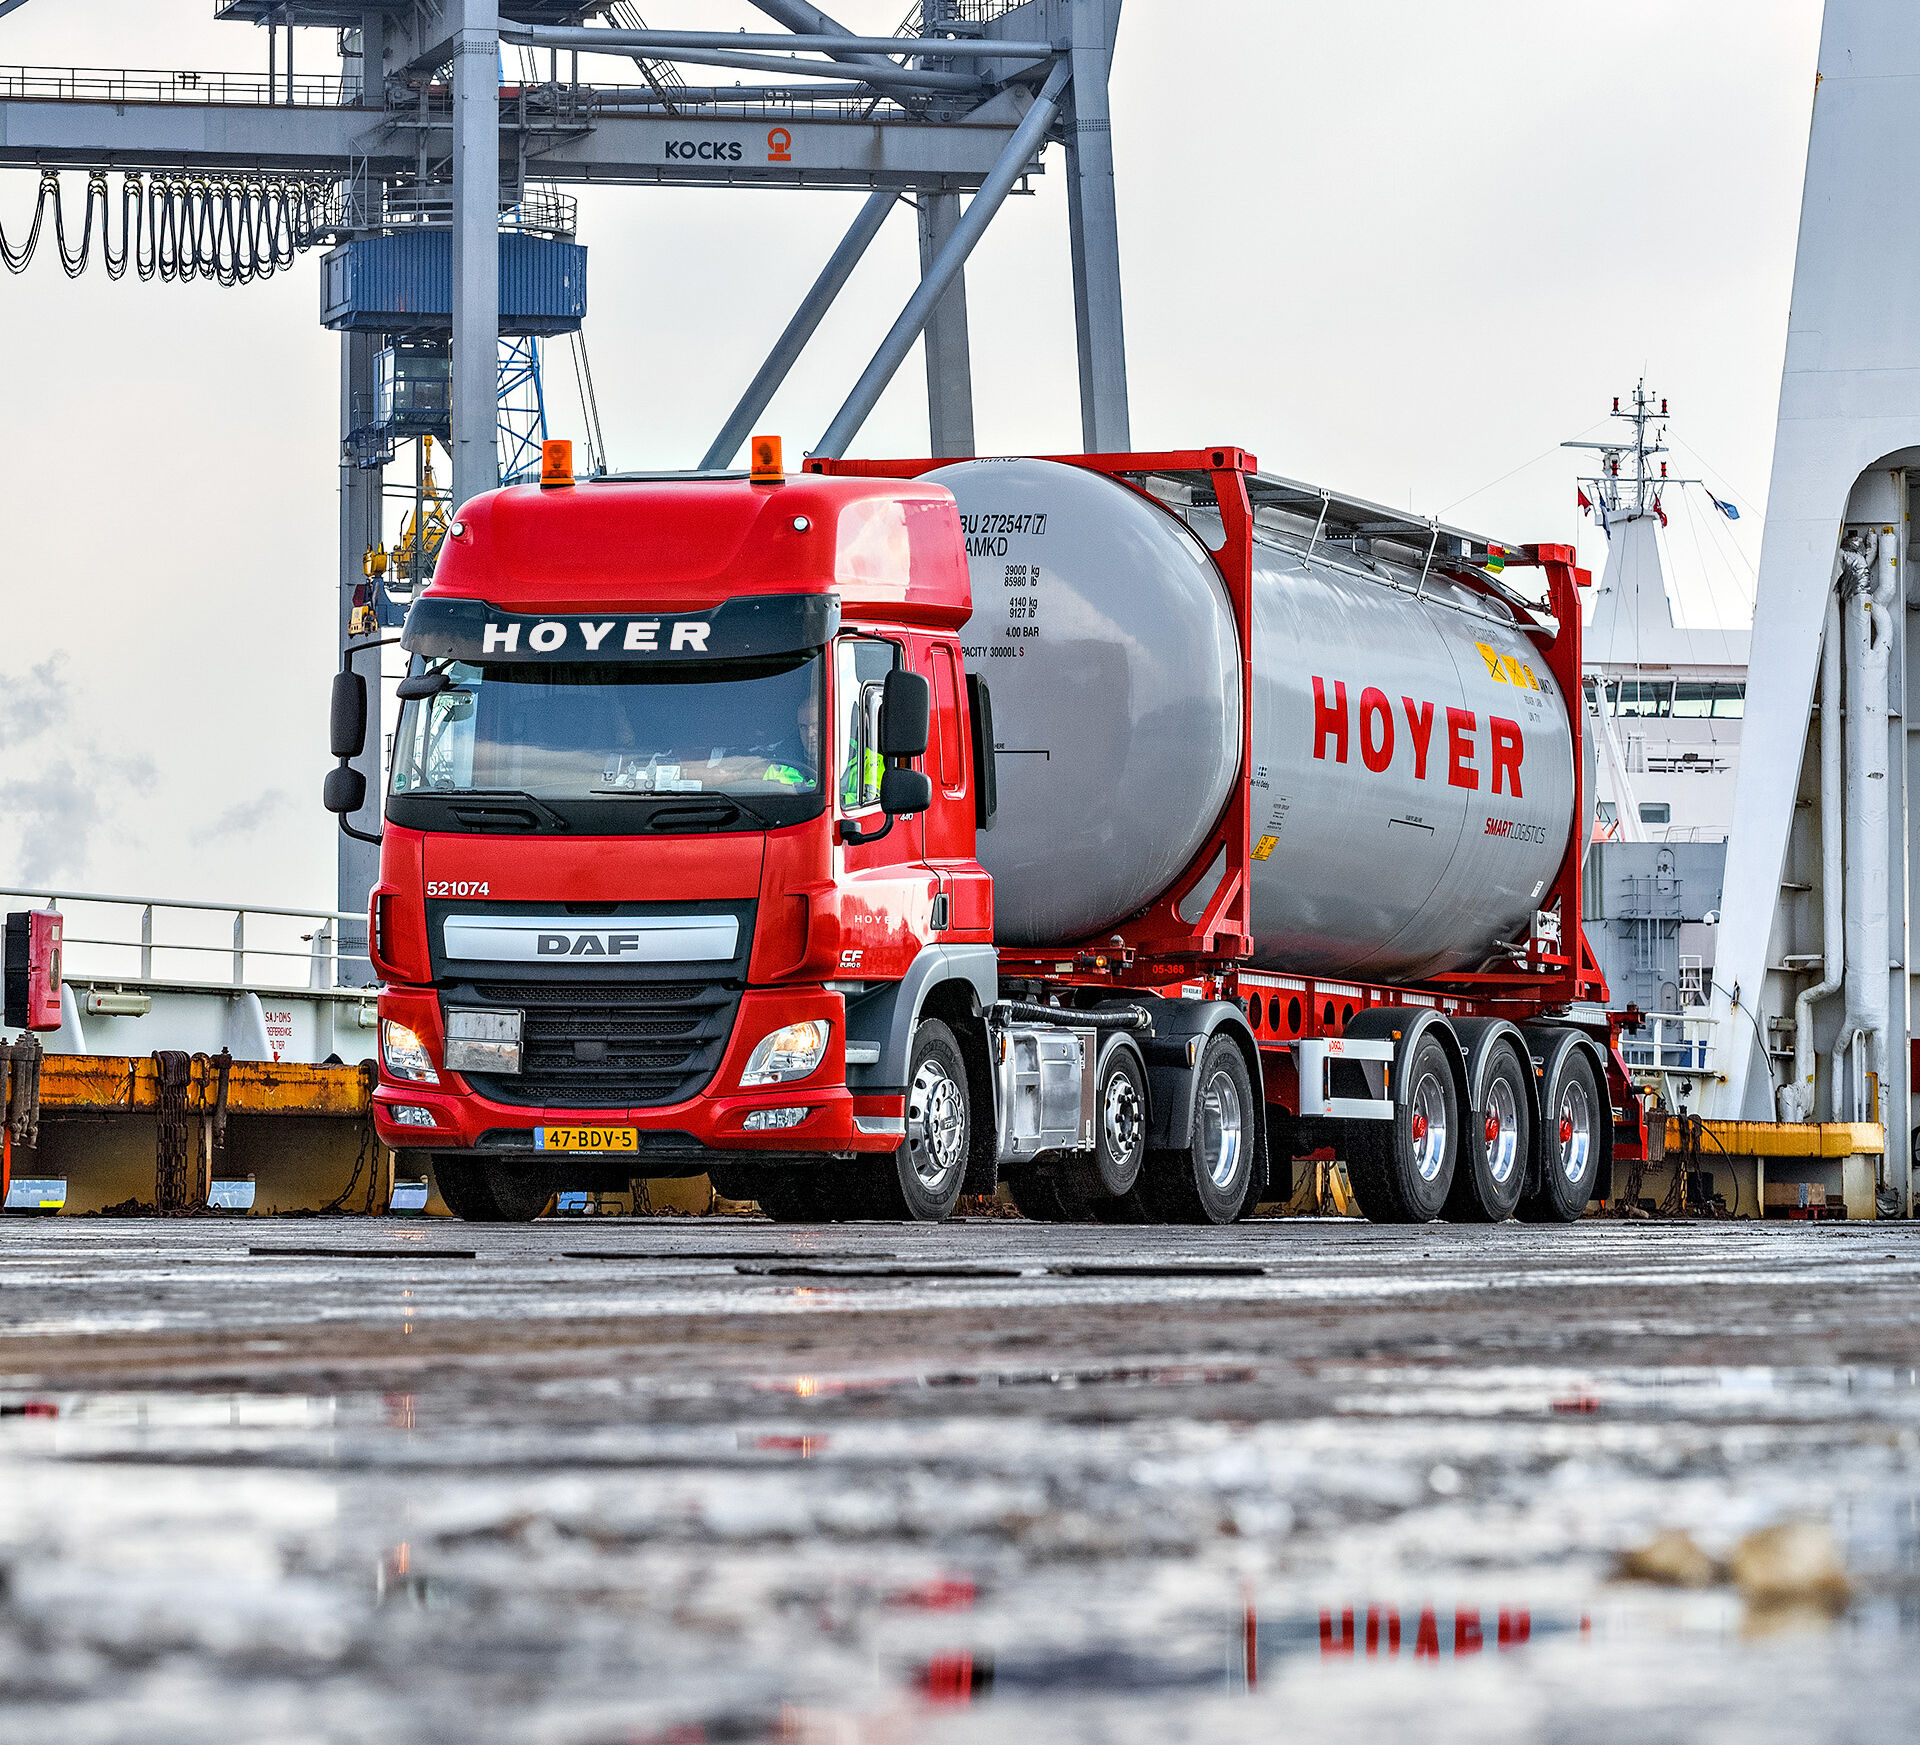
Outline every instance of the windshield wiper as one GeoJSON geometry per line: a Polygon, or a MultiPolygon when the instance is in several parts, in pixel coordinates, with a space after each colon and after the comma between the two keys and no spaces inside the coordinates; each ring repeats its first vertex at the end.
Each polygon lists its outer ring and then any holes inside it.
{"type": "Polygon", "coordinates": [[[451,803],[456,817],[465,823],[470,820],[459,811],[462,803],[471,801],[480,803],[473,809],[483,817],[488,811],[486,803],[490,801],[508,802],[507,806],[495,810],[521,812],[537,820],[543,820],[551,830],[568,831],[573,827],[564,816],[529,792],[515,789],[466,789],[453,790],[430,790],[426,792],[451,803]]]}
{"type": "Polygon", "coordinates": [[[588,791],[595,797],[608,797],[629,800],[646,800],[665,806],[677,804],[687,808],[726,807],[753,820],[764,828],[771,829],[779,827],[764,814],[732,795],[719,791],[703,794],[676,793],[672,794],[657,794],[630,790],[597,788],[588,791]]]}

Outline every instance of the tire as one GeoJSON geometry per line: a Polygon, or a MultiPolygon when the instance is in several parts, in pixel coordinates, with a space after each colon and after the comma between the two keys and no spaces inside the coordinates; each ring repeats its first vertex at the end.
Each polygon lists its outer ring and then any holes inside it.
{"type": "Polygon", "coordinates": [[[1145,1161],[1149,1104],[1144,1068],[1129,1046],[1114,1045],[1100,1069],[1095,1089],[1095,1147],[1092,1159],[1074,1162],[1074,1176],[1083,1179],[1086,1199],[1121,1200],[1134,1189],[1145,1161]]]}
{"type": "Polygon", "coordinates": [[[548,1164],[435,1158],[434,1177],[442,1198],[455,1215],[466,1222],[521,1223],[533,1221],[544,1211],[555,1193],[554,1173],[548,1164]]]}
{"type": "Polygon", "coordinates": [[[1147,1154],[1149,1103],[1144,1067],[1130,1046],[1112,1046],[1100,1066],[1095,1088],[1095,1145],[1092,1154],[1079,1154],[1021,1171],[1022,1182],[1009,1188],[1024,1216],[1040,1221],[1072,1223],[1091,1218],[1103,1224],[1145,1224],[1155,1220],[1144,1204],[1139,1185],[1147,1154]]]}
{"type": "Polygon", "coordinates": [[[1445,1217],[1458,1222],[1501,1223],[1514,1215],[1527,1182],[1532,1140],[1526,1072],[1511,1045],[1496,1042],[1487,1060],[1481,1088],[1480,1107],[1472,1111],[1462,1131],[1453,1185],[1445,1205],[1445,1217]]]}
{"type": "Polygon", "coordinates": [[[1611,1121],[1611,1106],[1602,1098],[1586,1048],[1569,1046],[1559,1054],[1542,1103],[1543,1124],[1539,1187],[1520,1201],[1519,1216],[1528,1222],[1573,1222],[1582,1216],[1597,1181],[1604,1139],[1601,1121],[1611,1121]]]}
{"type": "Polygon", "coordinates": [[[965,1185],[970,1152],[971,1117],[965,1061],[951,1029],[938,1019],[926,1018],[916,1026],[908,1070],[904,1143],[887,1158],[860,1160],[846,1167],[846,1201],[839,1213],[841,1217],[940,1223],[951,1215],[965,1185]]]}
{"type": "Polygon", "coordinates": [[[1148,1150],[1135,1192],[1146,1217],[1156,1222],[1225,1225],[1243,1216],[1256,1190],[1254,1175],[1258,1153],[1254,1123],[1263,1118],[1243,1056],[1230,1036],[1216,1034],[1202,1051],[1196,1082],[1192,1143],[1178,1150],[1148,1150]]]}
{"type": "Polygon", "coordinates": [[[1345,1151],[1349,1177],[1366,1218],[1381,1223],[1426,1223],[1440,1216],[1454,1183],[1461,1128],[1458,1092],[1448,1051],[1431,1025],[1413,1044],[1404,1069],[1405,1099],[1396,1096],[1392,1121],[1353,1122],[1354,1136],[1345,1151]]]}

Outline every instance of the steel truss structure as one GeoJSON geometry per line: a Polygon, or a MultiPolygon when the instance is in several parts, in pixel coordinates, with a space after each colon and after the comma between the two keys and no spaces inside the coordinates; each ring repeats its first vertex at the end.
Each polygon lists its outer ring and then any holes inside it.
{"type": "MultiPolygon", "coordinates": [[[[895,37],[858,37],[806,0],[752,0],[778,29],[756,34],[648,29],[629,0],[217,0],[216,15],[267,32],[268,76],[0,66],[0,166],[331,183],[331,236],[373,235],[399,211],[452,230],[452,457],[456,503],[500,480],[497,233],[545,184],[863,190],[870,196],[702,459],[709,468],[729,465],[897,203],[916,208],[922,280],[811,453],[841,457],[917,340],[924,339],[933,455],[971,455],[974,425],[964,266],[994,215],[1055,142],[1064,148],[1084,451],[1131,449],[1108,86],[1122,0],[920,0],[895,37]],[[340,75],[294,70],[299,29],[337,31],[340,75]],[[739,70],[756,83],[691,85],[679,68],[739,70]],[[521,63],[519,83],[503,75],[503,49],[521,63]],[[623,82],[598,82],[592,69],[612,63],[623,82]]],[[[339,618],[343,661],[367,644],[349,629],[365,551],[382,543],[381,471],[357,463],[347,439],[374,392],[375,335],[342,333],[339,618]]],[[[359,912],[377,873],[377,850],[342,836],[338,908],[359,912]]],[[[379,817],[382,733],[376,713],[367,736],[368,806],[353,822],[370,835],[379,817]]]]}

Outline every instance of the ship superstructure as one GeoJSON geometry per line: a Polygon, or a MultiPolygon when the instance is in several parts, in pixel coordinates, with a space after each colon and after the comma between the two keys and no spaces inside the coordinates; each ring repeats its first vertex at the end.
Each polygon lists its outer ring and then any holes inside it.
{"type": "Polygon", "coordinates": [[[1594,846],[1589,867],[1589,916],[1616,1005],[1673,1013],[1704,1004],[1712,983],[1713,947],[1743,723],[1750,628],[1688,625],[1677,615],[1660,538],[1683,489],[1699,489],[1719,514],[1736,519],[1739,510],[1715,496],[1702,480],[1671,475],[1667,458],[1667,401],[1640,384],[1611,411],[1621,425],[1600,439],[1563,444],[1595,455],[1598,466],[1578,483],[1580,505],[1604,531],[1609,545],[1604,572],[1593,594],[1584,643],[1585,693],[1594,730],[1594,846]]]}

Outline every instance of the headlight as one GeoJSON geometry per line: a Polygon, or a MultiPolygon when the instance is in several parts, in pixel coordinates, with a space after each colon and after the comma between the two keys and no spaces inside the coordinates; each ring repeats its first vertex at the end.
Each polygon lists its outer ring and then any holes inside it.
{"type": "Polygon", "coordinates": [[[825,1054],[830,1034],[830,1023],[820,1020],[808,1020],[786,1026],[768,1035],[755,1046],[741,1075],[741,1086],[771,1085],[803,1078],[817,1068],[825,1054]]]}
{"type": "Polygon", "coordinates": [[[439,1077],[424,1043],[413,1029],[391,1020],[384,1020],[381,1026],[381,1050],[384,1067],[392,1077],[405,1081],[426,1084],[439,1084],[439,1077]]]}

